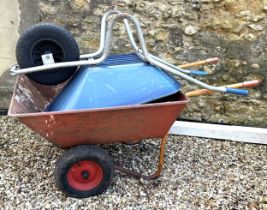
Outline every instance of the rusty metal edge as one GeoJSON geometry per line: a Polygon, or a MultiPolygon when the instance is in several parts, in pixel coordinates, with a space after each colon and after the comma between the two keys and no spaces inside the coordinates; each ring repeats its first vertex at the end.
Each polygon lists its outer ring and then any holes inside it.
{"type": "MultiPolygon", "coordinates": [[[[91,110],[85,109],[81,110],[69,111],[49,112],[41,112],[31,113],[15,114],[11,113],[11,107],[12,109],[15,93],[15,91],[14,90],[13,93],[11,101],[8,112],[8,116],[17,117],[30,117],[37,116],[56,115],[66,114],[81,113],[85,113],[107,111],[117,110],[136,109],[142,107],[152,107],[156,105],[153,103],[149,104],[135,105],[125,106],[113,107],[105,108],[89,109],[91,110]]],[[[173,104],[186,104],[191,100],[183,94],[183,95],[185,98],[184,100],[180,101],[171,102],[167,102],[157,103],[157,106],[167,106],[173,104]]],[[[15,90],[17,87],[17,81],[14,89],[15,90]]]]}

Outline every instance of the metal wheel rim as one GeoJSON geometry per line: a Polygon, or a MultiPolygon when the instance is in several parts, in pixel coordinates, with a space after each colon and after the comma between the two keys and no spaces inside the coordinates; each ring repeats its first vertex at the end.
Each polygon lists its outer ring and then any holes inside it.
{"type": "Polygon", "coordinates": [[[44,65],[43,64],[41,56],[43,56],[41,55],[52,53],[54,58],[55,62],[61,62],[65,61],[66,55],[65,51],[61,44],[57,41],[53,39],[49,38],[45,38],[43,39],[37,40],[32,46],[30,50],[30,52],[31,62],[36,66],[44,65]]]}
{"type": "Polygon", "coordinates": [[[98,186],[102,181],[104,177],[104,173],[102,168],[97,162],[84,160],[85,161],[80,161],[73,164],[70,168],[67,173],[67,180],[69,185],[76,190],[85,191],[91,190],[98,186]]]}

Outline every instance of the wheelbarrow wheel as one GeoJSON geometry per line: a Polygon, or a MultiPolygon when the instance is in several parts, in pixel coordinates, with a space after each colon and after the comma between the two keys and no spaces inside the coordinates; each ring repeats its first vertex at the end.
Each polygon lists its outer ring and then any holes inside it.
{"type": "MultiPolygon", "coordinates": [[[[18,64],[20,69],[44,65],[41,56],[43,55],[52,53],[55,62],[74,61],[79,60],[79,48],[77,43],[73,37],[70,32],[61,27],[51,23],[41,23],[35,25],[31,27],[22,34],[17,43],[16,50],[16,56],[18,64]]],[[[36,82],[47,85],[53,85],[58,84],[70,78],[74,73],[78,67],[69,67],[62,69],[54,69],[46,71],[42,71],[31,73],[26,74],[30,79],[36,82]]]]}
{"type": "Polygon", "coordinates": [[[106,151],[96,146],[86,145],[82,145],[70,149],[64,152],[57,162],[55,170],[55,180],[58,187],[66,194],[71,197],[78,198],[83,198],[100,194],[105,191],[110,184],[112,180],[114,171],[112,158],[108,154],[106,151]]]}

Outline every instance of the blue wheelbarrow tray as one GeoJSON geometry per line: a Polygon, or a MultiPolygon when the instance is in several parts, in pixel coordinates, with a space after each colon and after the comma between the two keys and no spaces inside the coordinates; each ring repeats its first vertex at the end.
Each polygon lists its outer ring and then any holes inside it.
{"type": "Polygon", "coordinates": [[[84,66],[79,69],[70,81],[52,102],[47,106],[46,111],[58,111],[75,110],[101,108],[142,104],[151,102],[174,94],[180,91],[181,87],[180,83],[171,76],[162,70],[143,61],[135,54],[125,54],[121,55],[112,55],[108,57],[106,61],[96,66],[84,66]]]}

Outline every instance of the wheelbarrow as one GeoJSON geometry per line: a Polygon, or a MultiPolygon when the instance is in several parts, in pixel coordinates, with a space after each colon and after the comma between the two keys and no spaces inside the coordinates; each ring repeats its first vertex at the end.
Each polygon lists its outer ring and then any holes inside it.
{"type": "Polygon", "coordinates": [[[68,195],[72,197],[86,197],[102,193],[108,186],[112,179],[114,169],[147,179],[155,178],[159,176],[163,167],[164,151],[165,146],[169,129],[175,120],[188,103],[188,99],[180,92],[173,95],[165,101],[136,105],[94,109],[68,111],[44,112],[46,105],[60,92],[64,85],[50,86],[46,86],[33,82],[25,76],[18,76],[8,115],[19,119],[24,124],[57,146],[70,149],[64,152],[56,164],[55,173],[55,177],[58,187],[68,195]],[[161,138],[160,158],[157,171],[153,175],[147,176],[141,175],[113,164],[112,158],[104,150],[97,146],[87,145],[90,144],[108,144],[120,142],[128,143],[137,142],[147,138],[161,138]]]}
{"type": "MultiPolygon", "coordinates": [[[[12,75],[18,75],[8,114],[19,119],[24,124],[54,144],[62,148],[67,148],[57,162],[55,169],[55,178],[57,186],[69,196],[81,198],[101,194],[108,187],[112,180],[114,169],[138,177],[146,179],[154,179],[160,176],[164,163],[164,154],[168,131],[176,119],[190,100],[180,91],[162,98],[145,103],[120,105],[112,107],[106,107],[76,110],[47,110],[47,106],[59,95],[68,83],[70,77],[76,72],[77,67],[87,65],[93,66],[103,63],[108,57],[113,26],[117,20],[123,20],[130,40],[137,56],[145,62],[196,84],[206,89],[193,94],[193,96],[214,91],[244,95],[249,93],[245,90],[236,89],[225,87],[213,87],[198,80],[188,75],[206,75],[203,71],[188,70],[183,68],[210,63],[216,63],[218,59],[214,58],[180,67],[175,66],[151,54],[147,51],[139,22],[132,16],[112,9],[103,16],[101,27],[101,38],[99,50],[94,53],[79,56],[76,43],[67,31],[61,28],[50,24],[43,24],[35,26],[22,36],[17,45],[17,59],[19,64],[12,67],[10,71],[12,75]],[[94,144],[131,143],[137,143],[146,138],[161,138],[161,144],[157,170],[151,175],[143,175],[114,164],[112,158],[102,149],[94,144]],[[141,48],[136,45],[128,20],[135,25],[141,48]],[[111,15],[115,15],[108,23],[107,19],[111,15]],[[38,31],[37,35],[29,36],[33,34],[38,31]],[[68,42],[67,47],[62,44],[68,42]]],[[[244,87],[248,83],[243,83],[232,87],[244,87]]],[[[253,85],[258,84],[254,81],[253,85]]]]}

